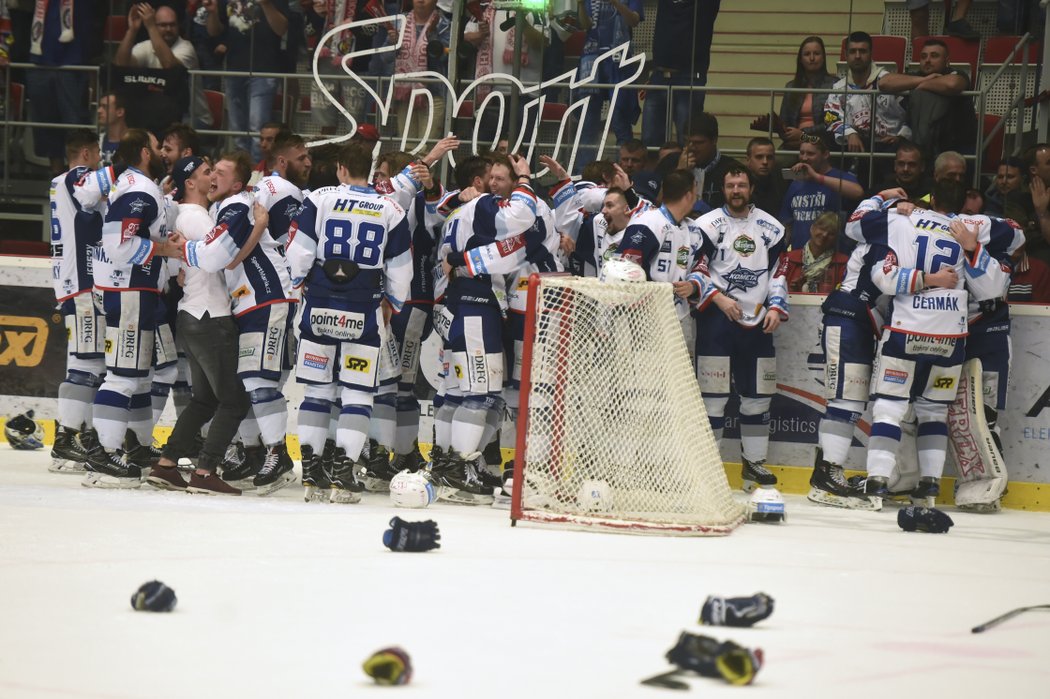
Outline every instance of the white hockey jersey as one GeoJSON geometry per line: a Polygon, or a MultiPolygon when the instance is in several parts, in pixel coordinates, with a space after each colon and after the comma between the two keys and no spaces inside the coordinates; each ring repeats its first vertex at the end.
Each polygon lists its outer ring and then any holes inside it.
{"type": "Polygon", "coordinates": [[[254,226],[253,199],[249,193],[242,191],[223,200],[219,205],[215,227],[203,240],[187,241],[184,245],[186,264],[210,272],[223,271],[227,289],[231,298],[231,309],[234,316],[241,316],[264,305],[297,301],[292,293],[288,266],[280,251],[278,241],[264,233],[242,262],[233,269],[226,269],[248,242],[254,226]]]}
{"type": "Polygon", "coordinates": [[[437,259],[449,259],[449,255],[469,254],[476,276],[468,278],[458,277],[450,283],[445,294],[445,303],[495,304],[506,310],[506,284],[503,276],[491,273],[486,266],[484,257],[472,250],[526,231],[537,221],[537,199],[530,186],[518,185],[507,199],[491,194],[485,194],[472,200],[454,211],[446,221],[437,259]]]}
{"type": "Polygon", "coordinates": [[[1014,267],[1013,256],[1025,242],[1024,230],[1016,223],[1010,220],[979,215],[960,214],[957,218],[972,229],[975,224],[978,228],[978,247],[968,255],[967,276],[967,288],[971,291],[968,310],[968,321],[971,326],[977,323],[998,322],[1005,323],[1009,317],[1008,307],[1005,301],[1014,267]]]}
{"type": "Polygon", "coordinates": [[[73,196],[84,211],[96,212],[104,217],[107,213],[109,201],[109,194],[116,181],[118,175],[113,166],[106,166],[92,172],[89,177],[83,178],[75,184],[73,196]]]}
{"type": "Polygon", "coordinates": [[[98,212],[83,209],[74,196],[75,189],[80,182],[93,176],[94,172],[83,166],[78,166],[53,179],[50,187],[51,233],[50,237],[52,268],[52,278],[56,299],[59,303],[92,289],[93,283],[92,269],[96,247],[101,243],[102,217],[98,212]]]}
{"type": "Polygon", "coordinates": [[[894,332],[933,338],[963,338],[967,333],[966,257],[961,246],[951,235],[949,225],[953,217],[928,210],[917,209],[909,217],[890,211],[873,212],[864,217],[862,231],[865,240],[875,245],[884,245],[889,249],[882,263],[872,268],[872,278],[881,291],[893,298],[886,327],[894,332]],[[925,288],[925,275],[940,270],[945,267],[954,268],[960,279],[954,289],[925,288]]]}
{"type": "Polygon", "coordinates": [[[718,292],[737,301],[742,311],[740,325],[752,327],[761,323],[768,311],[775,309],[786,319],[789,315],[788,292],[784,270],[786,241],[784,228],[774,217],[752,205],[745,218],[733,217],[725,207],[704,214],[696,222],[703,236],[703,243],[695,269],[688,277],[698,288],[699,296],[696,302],[698,310],[704,310],[718,292]]]}
{"type": "Polygon", "coordinates": [[[341,185],[319,189],[308,196],[292,224],[286,252],[293,282],[296,287],[306,283],[305,295],[315,297],[336,297],[353,302],[377,302],[383,294],[394,309],[399,312],[409,295],[412,278],[411,239],[404,210],[397,203],[367,187],[341,185]],[[327,260],[345,260],[357,265],[359,273],[348,282],[333,282],[324,273],[322,267],[327,260]]]}
{"type": "Polygon", "coordinates": [[[154,263],[154,243],[167,237],[167,216],[162,194],[156,183],[145,174],[134,168],[128,168],[118,178],[109,195],[109,205],[102,228],[102,244],[97,248],[93,269],[95,286],[101,289],[113,291],[140,290],[158,291],[167,279],[162,273],[163,263],[154,263]]]}
{"type": "Polygon", "coordinates": [[[288,230],[297,213],[304,198],[302,190],[275,172],[260,179],[253,188],[254,200],[266,208],[269,214],[268,231],[270,236],[283,245],[287,245],[288,230]]]}

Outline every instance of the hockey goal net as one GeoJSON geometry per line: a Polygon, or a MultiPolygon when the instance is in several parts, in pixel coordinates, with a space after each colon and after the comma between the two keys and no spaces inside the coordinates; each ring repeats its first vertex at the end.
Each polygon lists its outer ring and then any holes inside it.
{"type": "Polygon", "coordinates": [[[511,516],[514,522],[520,520],[597,527],[628,532],[692,535],[724,535],[743,521],[744,507],[733,498],[710,426],[674,305],[672,286],[666,283],[600,282],[594,279],[555,275],[531,276],[522,362],[515,477],[511,516]]]}

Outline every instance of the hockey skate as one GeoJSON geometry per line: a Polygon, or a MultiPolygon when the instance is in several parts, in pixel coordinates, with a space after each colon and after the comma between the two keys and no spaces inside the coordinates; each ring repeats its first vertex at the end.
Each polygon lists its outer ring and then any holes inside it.
{"type": "Polygon", "coordinates": [[[426,465],[426,461],[423,457],[419,449],[418,442],[414,442],[411,451],[406,454],[395,454],[391,464],[391,469],[395,474],[406,469],[412,472],[416,472],[426,465]]]}
{"type": "Polygon", "coordinates": [[[161,456],[161,450],[153,444],[141,444],[134,432],[128,429],[125,439],[125,460],[130,464],[138,466],[144,480],[153,467],[157,466],[161,456]]]}
{"type": "Polygon", "coordinates": [[[88,458],[88,453],[80,445],[77,438],[80,434],[78,431],[59,425],[56,431],[54,444],[51,453],[52,462],[48,470],[53,473],[78,474],[83,474],[86,470],[85,464],[88,458]]]}
{"type": "Polygon", "coordinates": [[[364,485],[358,481],[355,473],[357,464],[347,456],[344,449],[340,447],[335,447],[333,455],[333,468],[331,476],[330,495],[330,502],[338,504],[354,504],[360,502],[361,494],[364,490],[364,485]]]}
{"type": "Polygon", "coordinates": [[[304,488],[304,498],[306,502],[329,502],[331,483],[323,455],[315,455],[311,447],[304,445],[301,447],[302,457],[302,481],[304,488]]]}
{"type": "Polygon", "coordinates": [[[913,490],[909,493],[909,497],[913,505],[929,508],[935,507],[937,497],[940,493],[939,480],[932,477],[924,476],[919,479],[919,482],[913,490]]]}
{"type": "Polygon", "coordinates": [[[743,463],[742,468],[742,489],[746,492],[750,493],[757,487],[775,487],[777,484],[777,477],[764,466],[764,461],[758,461],[752,462],[742,458],[743,463]]]}
{"type": "Polygon", "coordinates": [[[390,460],[390,453],[388,449],[380,444],[375,440],[369,438],[368,442],[369,456],[362,459],[364,466],[364,471],[360,476],[366,490],[370,492],[388,492],[390,481],[398,471],[393,469],[390,460]]]}
{"type": "Polygon", "coordinates": [[[493,507],[499,509],[510,509],[512,501],[514,478],[514,461],[512,460],[505,463],[501,478],[502,482],[500,487],[495,493],[494,498],[493,507]]]}
{"type": "Polygon", "coordinates": [[[140,467],[127,461],[124,453],[120,450],[110,452],[101,447],[98,451],[92,452],[86,466],[87,472],[81,484],[86,487],[109,488],[136,488],[142,485],[142,473],[140,467]]]}
{"type": "MultiPolygon", "coordinates": [[[[888,486],[888,478],[881,476],[868,476],[865,478],[856,477],[857,488],[861,490],[868,499],[873,503],[875,511],[881,511],[884,499],[891,496],[888,486]]],[[[853,479],[850,479],[852,484],[853,479]]]]}
{"type": "Polygon", "coordinates": [[[816,461],[810,481],[811,487],[807,497],[810,501],[820,504],[848,509],[869,510],[876,510],[874,503],[861,492],[851,486],[845,479],[842,467],[824,460],[822,451],[818,446],[816,454],[816,461]]]}
{"type": "Polygon", "coordinates": [[[267,496],[294,482],[295,478],[293,462],[288,454],[286,444],[282,442],[268,448],[262,465],[258,473],[254,478],[253,483],[256,495],[267,496]]]}
{"type": "Polygon", "coordinates": [[[439,472],[435,463],[434,477],[440,486],[438,495],[439,499],[460,504],[479,505],[491,505],[494,500],[491,490],[485,487],[478,478],[476,468],[475,461],[480,454],[476,452],[467,456],[460,455],[455,450],[450,449],[439,472]]]}
{"type": "Polygon", "coordinates": [[[266,449],[260,445],[254,445],[250,447],[242,447],[238,442],[229,446],[223,460],[222,480],[242,491],[254,490],[256,486],[254,481],[264,464],[267,454],[266,449]]]}

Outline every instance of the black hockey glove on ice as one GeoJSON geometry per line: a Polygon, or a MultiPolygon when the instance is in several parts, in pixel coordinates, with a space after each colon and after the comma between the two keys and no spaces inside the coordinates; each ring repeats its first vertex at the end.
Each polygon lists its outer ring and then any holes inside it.
{"type": "Polygon", "coordinates": [[[746,685],[753,681],[762,664],[763,654],[761,649],[752,650],[744,648],[731,641],[719,642],[714,638],[682,632],[675,647],[666,654],[667,660],[682,670],[690,670],[706,677],[721,678],[734,685],[746,685]]]}
{"type": "Polygon", "coordinates": [[[432,519],[420,522],[407,522],[395,516],[390,522],[391,529],[384,532],[383,539],[384,544],[393,551],[423,552],[433,549],[440,548],[440,535],[437,524],[432,519]]]}
{"type": "Polygon", "coordinates": [[[749,597],[739,597],[727,598],[716,596],[709,596],[702,606],[700,617],[700,623],[704,625],[741,627],[749,627],[767,618],[772,614],[775,600],[765,593],[758,593],[749,597]]]}

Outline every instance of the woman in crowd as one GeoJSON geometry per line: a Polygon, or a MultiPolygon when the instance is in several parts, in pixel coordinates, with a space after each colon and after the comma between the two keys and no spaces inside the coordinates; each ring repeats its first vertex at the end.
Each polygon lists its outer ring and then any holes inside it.
{"type": "Polygon", "coordinates": [[[793,292],[818,293],[824,294],[831,293],[842,280],[849,257],[837,251],[837,239],[841,224],[839,216],[832,212],[827,212],[818,217],[811,226],[809,239],[805,245],[788,253],[786,277],[789,290],[793,292]]]}
{"type": "Polygon", "coordinates": [[[785,94],[781,105],[780,119],[784,129],[783,135],[784,139],[783,150],[798,150],[803,133],[821,133],[825,131],[824,116],[825,91],[833,86],[837,77],[827,70],[825,45],[822,39],[816,36],[809,36],[802,41],[797,56],[795,77],[784,86],[790,88],[807,88],[809,92],[794,92],[785,94]]]}

